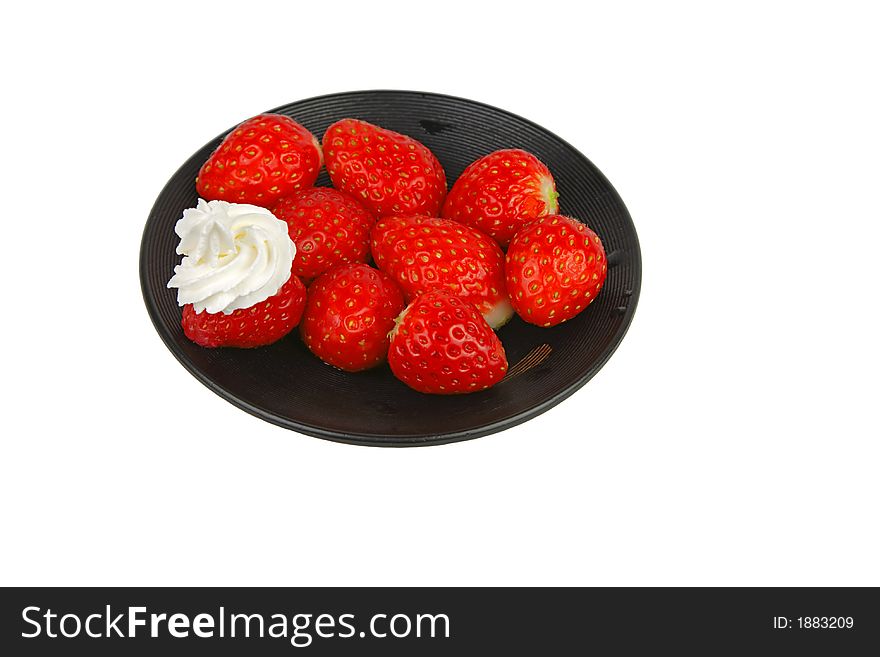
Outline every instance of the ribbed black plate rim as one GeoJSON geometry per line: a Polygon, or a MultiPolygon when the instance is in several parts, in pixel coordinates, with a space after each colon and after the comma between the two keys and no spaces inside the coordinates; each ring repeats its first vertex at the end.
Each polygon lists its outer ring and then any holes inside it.
{"type": "MultiPolygon", "coordinates": [[[[333,100],[345,96],[382,93],[409,94],[464,103],[485,108],[524,123],[558,141],[588,163],[594,173],[607,187],[607,193],[620,206],[621,216],[633,245],[628,257],[633,276],[630,300],[623,313],[619,327],[608,345],[586,372],[554,396],[507,418],[464,431],[425,434],[395,435],[392,442],[388,440],[378,441],[375,435],[336,431],[296,421],[250,404],[214,381],[190,360],[178,347],[170,330],[161,319],[157,300],[153,297],[147,283],[148,267],[146,234],[152,218],[166,190],[172,186],[178,174],[188,166],[189,158],[169,180],[157,198],[144,229],[140,249],[139,272],[142,295],[152,323],[166,346],[186,370],[210,390],[238,408],[260,419],[280,427],[329,441],[365,446],[398,447],[438,445],[469,440],[493,434],[518,425],[544,413],[569,397],[585,385],[607,362],[625,337],[634,316],[640,293],[642,271],[640,246],[632,219],[622,199],[607,178],[592,162],[570,143],[530,120],[506,110],[471,99],[431,92],[378,89],[342,92],[317,96],[285,104],[266,111],[281,112],[296,104],[333,100]]],[[[229,129],[205,144],[197,153],[209,145],[217,143],[233,128],[229,129]]]]}

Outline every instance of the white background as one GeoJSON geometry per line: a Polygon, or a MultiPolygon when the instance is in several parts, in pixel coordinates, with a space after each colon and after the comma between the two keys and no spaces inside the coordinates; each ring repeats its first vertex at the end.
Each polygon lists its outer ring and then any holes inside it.
{"type": "Polygon", "coordinates": [[[878,20],[869,3],[656,3],[542,2],[527,3],[117,3],[19,3],[5,11],[0,42],[5,100],[2,105],[2,345],[3,429],[0,486],[0,580],[3,584],[226,585],[575,585],[880,585],[878,518],[878,283],[880,132],[878,20]],[[230,406],[191,377],[162,345],[142,304],[137,271],[140,235],[152,202],[175,169],[207,140],[253,114],[300,98],[370,87],[427,90],[473,98],[526,116],[576,145],[612,180],[634,217],[644,253],[643,291],[631,331],[607,366],[573,398],[522,426],[465,444],[406,450],[360,448],[325,442],[270,426],[230,406]]]}

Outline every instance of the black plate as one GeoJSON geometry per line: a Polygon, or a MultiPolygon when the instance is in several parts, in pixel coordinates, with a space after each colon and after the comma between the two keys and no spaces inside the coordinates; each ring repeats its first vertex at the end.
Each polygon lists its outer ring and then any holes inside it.
{"type": "MultiPolygon", "coordinates": [[[[470,100],[429,93],[402,91],[365,91],[336,94],[299,101],[270,111],[292,116],[320,139],[328,125],[344,117],[359,118],[419,139],[435,153],[444,166],[450,187],[467,164],[487,153],[502,148],[522,148],[535,154],[548,165],[557,182],[561,212],[584,221],[600,236],[608,253],[609,273],[599,298],[575,319],[548,330],[529,325],[516,317],[499,331],[510,365],[509,377],[489,390],[469,395],[435,396],[416,393],[394,378],[387,366],[352,375],[326,366],[306,350],[296,331],[273,346],[250,350],[200,348],[186,339],[182,331],[175,292],[165,287],[179,258],[175,253],[177,238],[173,229],[183,210],[196,205],[195,177],[199,168],[225,135],[221,135],[200,149],[176,172],[160,194],[147,220],[141,246],[140,273],[143,296],[155,327],[170,350],[193,375],[220,396],[253,415],[283,427],[325,439],[365,445],[398,446],[437,444],[474,438],[506,429],[544,412],[579,389],[604,365],[624,336],[635,311],[641,280],[640,250],[633,223],[620,197],[599,170],[571,145],[534,123],[505,111],[470,100]]],[[[325,171],[316,184],[330,186],[325,171]]]]}

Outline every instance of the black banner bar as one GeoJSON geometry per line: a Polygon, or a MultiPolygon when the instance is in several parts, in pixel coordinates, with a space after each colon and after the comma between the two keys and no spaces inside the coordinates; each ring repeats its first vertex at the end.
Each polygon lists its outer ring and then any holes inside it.
{"type": "Polygon", "coordinates": [[[715,654],[737,650],[742,654],[855,655],[880,650],[880,597],[876,588],[680,588],[664,589],[504,588],[484,589],[452,588],[200,588],[15,588],[2,590],[0,654],[11,655],[226,655],[455,655],[459,654],[526,655],[586,654],[597,649],[604,654],[715,654]]]}

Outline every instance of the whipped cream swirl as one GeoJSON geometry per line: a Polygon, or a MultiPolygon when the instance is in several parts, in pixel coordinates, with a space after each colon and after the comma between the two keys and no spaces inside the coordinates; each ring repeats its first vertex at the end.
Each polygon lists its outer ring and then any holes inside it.
{"type": "Polygon", "coordinates": [[[287,223],[276,218],[269,210],[253,205],[199,199],[197,207],[185,210],[174,230],[181,240],[175,252],[185,256],[168,283],[168,288],[178,288],[178,305],[183,306],[191,303],[197,313],[203,312],[229,314],[238,309],[247,308],[274,295],[289,279],[296,248],[289,236],[287,223]]]}

